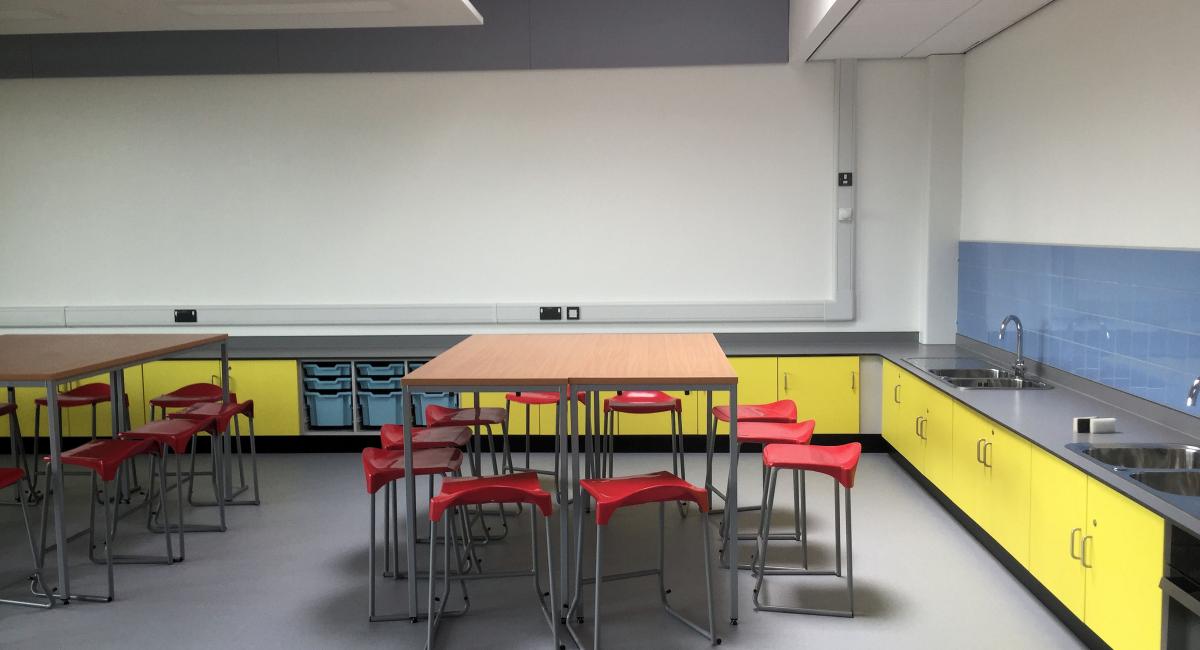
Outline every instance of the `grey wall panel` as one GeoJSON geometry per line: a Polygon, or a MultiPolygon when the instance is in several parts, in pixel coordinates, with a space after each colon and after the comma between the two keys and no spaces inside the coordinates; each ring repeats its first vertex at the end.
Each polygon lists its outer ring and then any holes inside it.
{"type": "Polygon", "coordinates": [[[46,35],[33,37],[33,74],[38,77],[65,77],[208,74],[241,74],[274,72],[277,68],[276,42],[271,32],[248,30],[225,31],[145,32],[46,35]]]}
{"type": "Polygon", "coordinates": [[[0,38],[0,79],[7,78],[27,78],[32,76],[32,62],[30,37],[22,36],[0,38]]]}
{"type": "Polygon", "coordinates": [[[605,0],[601,2],[581,0],[532,0],[532,68],[642,67],[647,66],[707,65],[750,63],[787,63],[789,53],[790,0],[605,0]]]}
{"type": "Polygon", "coordinates": [[[351,72],[528,69],[530,61],[529,44],[529,0],[477,0],[473,3],[484,18],[483,26],[407,28],[278,30],[281,72],[351,72]]]}

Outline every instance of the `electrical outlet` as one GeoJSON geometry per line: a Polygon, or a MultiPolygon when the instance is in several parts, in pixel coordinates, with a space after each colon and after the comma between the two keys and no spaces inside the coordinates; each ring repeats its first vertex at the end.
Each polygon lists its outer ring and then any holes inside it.
{"type": "Polygon", "coordinates": [[[174,309],[174,323],[196,323],[198,317],[196,309],[174,309]]]}
{"type": "Polygon", "coordinates": [[[553,306],[555,307],[539,307],[539,318],[543,321],[553,321],[562,320],[563,316],[561,307],[553,306]]]}
{"type": "Polygon", "coordinates": [[[577,306],[568,306],[566,309],[566,320],[580,320],[580,308],[577,306]]]}
{"type": "Polygon", "coordinates": [[[843,172],[838,174],[837,183],[839,187],[848,187],[853,186],[853,173],[847,172],[843,172]]]}

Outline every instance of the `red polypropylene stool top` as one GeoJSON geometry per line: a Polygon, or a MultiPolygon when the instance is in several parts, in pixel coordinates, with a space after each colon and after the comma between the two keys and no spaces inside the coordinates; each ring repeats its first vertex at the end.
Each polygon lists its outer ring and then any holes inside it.
{"type": "Polygon", "coordinates": [[[673,411],[682,412],[682,400],[671,396],[664,392],[655,390],[635,390],[633,391],[625,391],[618,395],[604,400],[604,409],[624,413],[655,413],[673,411]]]}
{"type": "MultiPolygon", "coordinates": [[[[361,452],[367,491],[373,494],[389,483],[405,478],[404,461],[405,455],[401,452],[376,448],[366,448],[361,452]]],[[[456,471],[461,467],[462,453],[459,449],[439,448],[413,452],[412,458],[414,475],[446,474],[456,471]]]]}
{"type": "Polygon", "coordinates": [[[25,477],[25,472],[20,468],[9,468],[0,468],[0,489],[4,489],[15,485],[25,477]]]}
{"type": "Polygon", "coordinates": [[[447,425],[471,426],[497,425],[504,422],[506,417],[505,410],[501,408],[485,407],[460,408],[446,407],[434,404],[426,405],[425,413],[427,425],[432,427],[447,425]]]}
{"type": "MultiPolygon", "coordinates": [[[[471,430],[464,426],[445,426],[428,428],[414,428],[412,436],[412,449],[417,450],[439,448],[452,448],[465,447],[469,442],[471,435],[471,430]]],[[[395,424],[384,424],[381,428],[380,435],[383,448],[387,450],[403,450],[403,426],[395,424]]]]}
{"type": "Polygon", "coordinates": [[[446,509],[459,506],[495,503],[526,503],[538,508],[544,517],[548,517],[552,512],[552,495],[543,489],[536,473],[532,472],[521,472],[512,474],[482,477],[452,477],[444,479],[440,493],[431,500],[429,515],[431,520],[438,521],[446,509]]]}
{"type": "Polygon", "coordinates": [[[131,431],[120,433],[117,438],[128,440],[143,440],[152,442],[156,450],[161,451],[163,446],[169,447],[174,453],[179,454],[186,452],[188,444],[196,434],[212,425],[212,418],[202,419],[192,419],[180,418],[172,419],[151,421],[131,431]]]}
{"type": "Polygon", "coordinates": [[[244,402],[237,402],[235,394],[230,393],[230,402],[223,403],[219,401],[199,403],[180,411],[168,414],[168,419],[211,420],[210,426],[204,428],[218,432],[227,431],[231,419],[237,415],[244,414],[249,418],[254,418],[254,404],[252,399],[244,402]]]}
{"type": "Polygon", "coordinates": [[[707,512],[709,508],[707,492],[666,471],[647,474],[603,479],[582,479],[579,485],[596,500],[596,522],[600,525],[606,525],[614,512],[619,508],[641,504],[677,501],[690,501],[696,503],[701,512],[707,512]]]}
{"type": "MultiPolygon", "coordinates": [[[[796,403],[791,400],[782,400],[765,404],[738,404],[738,422],[770,422],[793,423],[798,419],[796,403]]],[[[728,405],[714,407],[712,411],[715,418],[721,422],[730,422],[730,409],[728,405]]]]}
{"type": "MultiPolygon", "coordinates": [[[[120,465],[131,458],[152,451],[155,445],[149,440],[102,439],[88,442],[79,447],[62,453],[60,457],[63,464],[81,467],[93,470],[105,482],[114,480],[120,465]]],[[[42,458],[45,463],[51,462],[51,457],[47,455],[42,458]]]]}
{"type": "Polygon", "coordinates": [[[209,383],[193,383],[154,398],[149,401],[151,406],[167,408],[183,408],[206,402],[222,401],[223,393],[221,386],[209,383]]]}
{"type": "Polygon", "coordinates": [[[815,420],[807,420],[799,423],[759,422],[744,422],[739,420],[737,431],[737,438],[739,443],[775,444],[807,444],[811,441],[815,428],[815,420]]]}
{"type": "MultiPolygon", "coordinates": [[[[109,401],[110,389],[108,383],[93,383],[80,386],[58,394],[58,405],[63,408],[67,408],[105,403],[109,401]]],[[[45,396],[34,399],[36,404],[42,406],[48,406],[48,400],[45,396]]],[[[125,395],[125,402],[128,403],[128,397],[125,395]]]]}
{"type": "Polygon", "coordinates": [[[524,391],[509,393],[506,396],[506,400],[512,402],[531,405],[544,405],[557,404],[559,400],[559,394],[554,392],[536,392],[524,391]]]}
{"type": "Polygon", "coordinates": [[[861,454],[861,444],[857,442],[836,446],[789,445],[772,444],[765,447],[762,455],[764,465],[771,468],[811,471],[830,475],[848,489],[853,487],[856,471],[861,454]]]}
{"type": "Polygon", "coordinates": [[[16,404],[10,403],[0,403],[0,416],[4,416],[8,415],[12,413],[17,409],[16,404]]]}

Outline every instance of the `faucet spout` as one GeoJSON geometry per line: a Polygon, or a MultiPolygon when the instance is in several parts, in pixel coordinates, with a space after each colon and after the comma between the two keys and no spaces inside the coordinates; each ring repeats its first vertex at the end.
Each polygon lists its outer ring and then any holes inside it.
{"type": "Polygon", "coordinates": [[[1003,340],[1008,326],[1010,322],[1015,326],[1016,334],[1016,346],[1015,353],[1016,357],[1013,367],[1014,374],[1018,377],[1024,377],[1026,366],[1023,354],[1023,327],[1019,318],[1015,315],[1009,315],[1005,317],[1000,326],[999,335],[999,340],[1003,340]]]}
{"type": "Polygon", "coordinates": [[[1200,377],[1197,377],[1193,382],[1188,393],[1186,403],[1189,407],[1195,406],[1198,396],[1200,396],[1200,377]]]}

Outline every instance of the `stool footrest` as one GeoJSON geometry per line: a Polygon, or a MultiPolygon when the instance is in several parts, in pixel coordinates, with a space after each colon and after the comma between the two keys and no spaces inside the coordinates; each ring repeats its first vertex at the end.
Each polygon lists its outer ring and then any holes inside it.
{"type": "MultiPolygon", "coordinates": [[[[612,574],[608,574],[601,576],[602,582],[618,581],[620,580],[657,575],[661,572],[656,569],[641,570],[612,574]]],[[[588,578],[580,578],[579,582],[582,584],[595,584],[595,576],[588,578]]]]}

